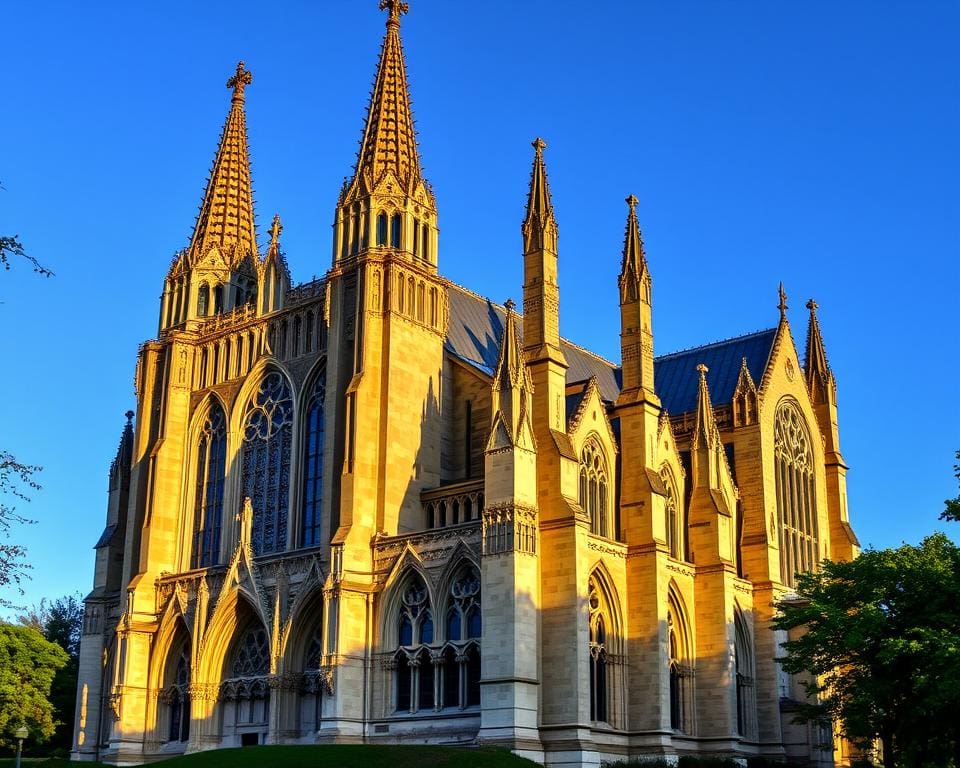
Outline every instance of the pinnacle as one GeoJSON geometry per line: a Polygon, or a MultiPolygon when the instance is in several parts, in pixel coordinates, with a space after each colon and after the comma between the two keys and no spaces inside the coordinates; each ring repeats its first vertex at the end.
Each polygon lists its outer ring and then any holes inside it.
{"type": "Polygon", "coordinates": [[[254,80],[242,61],[237,66],[235,74],[227,81],[227,86],[233,89],[230,109],[222,133],[190,245],[192,263],[200,258],[213,246],[220,248],[227,260],[235,264],[248,253],[256,253],[256,241],[249,154],[244,107],[244,89],[254,80]]]}
{"type": "Polygon", "coordinates": [[[540,227],[545,227],[549,221],[556,225],[554,215],[544,159],[543,152],[547,145],[542,138],[538,137],[532,142],[535,152],[531,175],[524,227],[534,224],[540,227]]]}
{"type": "Polygon", "coordinates": [[[639,282],[646,268],[646,262],[643,242],[635,209],[640,201],[632,194],[625,199],[629,209],[624,239],[621,274],[620,278],[622,287],[624,280],[639,282]]]}
{"type": "Polygon", "coordinates": [[[816,314],[818,304],[811,298],[806,305],[810,313],[808,325],[805,361],[805,373],[808,385],[811,389],[816,385],[825,381],[831,375],[821,331],[816,314]]]}
{"type": "Polygon", "coordinates": [[[708,367],[701,362],[696,367],[699,377],[699,387],[693,443],[693,448],[708,447],[713,447],[717,430],[707,380],[708,367]]]}

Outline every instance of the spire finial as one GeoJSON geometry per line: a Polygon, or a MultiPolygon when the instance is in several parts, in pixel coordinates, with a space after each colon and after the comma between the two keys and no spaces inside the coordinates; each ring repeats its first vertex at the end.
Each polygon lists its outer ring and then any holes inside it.
{"type": "Polygon", "coordinates": [[[380,0],[379,7],[380,10],[388,10],[388,16],[387,25],[399,27],[400,23],[400,16],[409,12],[409,4],[400,0],[380,0]]]}
{"type": "Polygon", "coordinates": [[[701,380],[704,380],[709,369],[705,364],[699,363],[696,367],[696,369],[699,374],[701,380]]]}
{"type": "Polygon", "coordinates": [[[271,241],[271,246],[276,246],[278,243],[280,235],[283,229],[281,219],[278,213],[276,213],[273,218],[270,231],[271,241]]]}
{"type": "Polygon", "coordinates": [[[638,198],[632,194],[625,199],[629,207],[631,215],[636,215],[636,208],[639,202],[638,198]]]}
{"type": "Polygon", "coordinates": [[[134,411],[130,410],[128,410],[125,414],[126,420],[127,418],[127,423],[128,425],[132,424],[132,422],[134,415],[134,411]]]}
{"type": "Polygon", "coordinates": [[[504,306],[508,314],[514,311],[516,305],[512,298],[509,298],[505,301],[504,306]]]}
{"type": "Polygon", "coordinates": [[[806,304],[806,308],[812,313],[810,314],[815,314],[819,306],[816,301],[811,297],[806,304]]]}
{"type": "Polygon", "coordinates": [[[785,318],[788,307],[787,302],[787,295],[782,280],[779,284],[779,288],[778,293],[779,297],[778,308],[782,318],[785,318]]]}
{"type": "Polygon", "coordinates": [[[244,102],[244,90],[246,86],[252,83],[253,77],[250,71],[245,69],[245,64],[242,60],[237,63],[235,74],[228,79],[226,85],[234,90],[233,101],[244,102]]]}
{"type": "Polygon", "coordinates": [[[535,149],[537,155],[541,155],[543,151],[547,146],[547,144],[542,138],[538,136],[533,140],[532,145],[535,149]]]}

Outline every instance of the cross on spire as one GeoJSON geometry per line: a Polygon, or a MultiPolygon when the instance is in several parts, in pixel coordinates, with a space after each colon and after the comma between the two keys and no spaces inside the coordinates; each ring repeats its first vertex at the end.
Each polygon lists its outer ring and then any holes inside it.
{"type": "Polygon", "coordinates": [[[806,304],[806,308],[812,313],[815,313],[819,306],[815,300],[811,297],[806,304]]]}
{"type": "Polygon", "coordinates": [[[778,308],[782,317],[785,317],[786,311],[788,309],[787,300],[787,295],[782,280],[779,285],[778,293],[779,297],[778,308]]]}
{"type": "Polygon", "coordinates": [[[636,208],[639,202],[638,198],[635,195],[631,194],[624,200],[627,202],[631,212],[635,214],[636,208]]]}
{"type": "Polygon", "coordinates": [[[249,70],[246,70],[244,62],[240,60],[237,65],[235,74],[227,81],[226,85],[234,90],[233,101],[244,101],[244,92],[245,86],[251,84],[253,79],[252,74],[249,70]]]}
{"type": "Polygon", "coordinates": [[[279,214],[274,214],[270,231],[271,237],[271,245],[274,245],[278,243],[280,235],[283,229],[282,223],[279,214]]]}
{"type": "Polygon", "coordinates": [[[379,7],[380,10],[388,10],[389,15],[387,22],[388,26],[393,25],[399,26],[400,22],[400,16],[409,12],[409,4],[401,0],[380,0],[379,7]]]}

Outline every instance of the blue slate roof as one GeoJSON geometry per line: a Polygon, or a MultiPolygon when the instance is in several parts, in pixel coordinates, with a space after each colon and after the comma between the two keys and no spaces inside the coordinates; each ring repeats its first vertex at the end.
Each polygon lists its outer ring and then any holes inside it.
{"type": "Polygon", "coordinates": [[[739,376],[742,358],[747,358],[747,366],[755,384],[759,387],[776,335],[774,328],[662,356],[656,358],[654,368],[655,388],[664,408],[672,415],[693,411],[697,405],[699,377],[695,367],[702,362],[708,367],[707,381],[713,406],[731,403],[739,376]]]}
{"type": "MultiPolygon", "coordinates": [[[[730,403],[738,380],[742,358],[746,357],[749,371],[758,387],[766,366],[776,333],[775,328],[662,356],[655,359],[655,387],[665,409],[672,415],[693,411],[696,406],[699,378],[695,367],[702,362],[709,368],[707,379],[714,406],[730,403]]],[[[448,292],[450,314],[445,348],[451,354],[491,376],[496,366],[505,313],[503,307],[451,283],[448,292]]],[[[561,345],[568,364],[567,383],[583,381],[596,376],[602,397],[608,401],[615,401],[620,391],[621,372],[619,367],[563,339],[561,345]]],[[[568,416],[579,402],[580,393],[567,398],[568,416]]],[[[517,326],[522,334],[522,322],[517,326]]]]}

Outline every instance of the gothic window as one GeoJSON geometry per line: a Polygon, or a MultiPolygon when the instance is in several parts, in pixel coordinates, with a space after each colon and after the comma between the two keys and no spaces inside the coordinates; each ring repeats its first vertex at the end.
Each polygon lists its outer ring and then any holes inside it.
{"type": "Polygon", "coordinates": [[[398,649],[396,653],[397,670],[396,681],[396,708],[398,712],[413,712],[423,709],[432,709],[434,705],[433,689],[434,685],[434,670],[428,645],[433,642],[433,623],[427,591],[421,579],[415,576],[410,578],[401,596],[401,607],[398,619],[398,649]]]}
{"type": "Polygon", "coordinates": [[[198,443],[196,469],[196,487],[194,511],[193,569],[215,565],[219,559],[225,471],[226,425],[223,409],[216,400],[212,400],[210,410],[204,422],[198,443]]]}
{"type": "Polygon", "coordinates": [[[746,738],[755,738],[757,734],[756,707],[754,672],[754,663],[750,638],[746,624],[740,611],[736,609],[734,618],[735,638],[734,654],[737,712],[737,724],[739,734],[746,738]]]}
{"type": "Polygon", "coordinates": [[[430,256],[430,233],[428,224],[425,221],[422,226],[422,255],[424,260],[429,260],[430,256]]]}
{"type": "Polygon", "coordinates": [[[388,221],[386,213],[382,212],[377,216],[376,241],[377,246],[385,246],[387,242],[387,235],[388,221]]]}
{"type": "Polygon", "coordinates": [[[691,733],[691,723],[690,710],[692,706],[692,673],[687,654],[687,637],[683,620],[678,604],[671,595],[670,606],[668,610],[668,655],[671,729],[683,733],[691,733]]]}
{"type": "Polygon", "coordinates": [[[255,554],[282,551],[286,545],[288,516],[293,403],[289,387],[283,374],[269,371],[248,404],[244,421],[242,456],[242,481],[243,495],[251,499],[253,510],[252,546],[255,554]]]}
{"type": "Polygon", "coordinates": [[[302,546],[312,546],[320,543],[321,530],[322,490],[325,426],[324,404],[326,387],[326,373],[322,371],[316,381],[306,414],[306,434],[304,452],[305,458],[303,496],[304,500],[302,546]]]}
{"type": "Polygon", "coordinates": [[[415,309],[415,282],[412,276],[408,278],[408,311],[411,316],[413,316],[415,309]]]}
{"type": "Polygon", "coordinates": [[[169,719],[168,742],[185,742],[189,740],[190,717],[190,701],[189,694],[190,672],[190,664],[189,643],[185,643],[179,653],[171,684],[163,692],[163,698],[169,709],[169,719]]]}
{"type": "Polygon", "coordinates": [[[413,241],[413,254],[416,256],[420,255],[420,250],[419,246],[420,240],[420,226],[418,221],[414,218],[412,227],[413,241]]]}
{"type": "Polygon", "coordinates": [[[204,317],[208,314],[209,296],[209,288],[207,284],[202,284],[199,289],[198,295],[197,314],[198,317],[204,317]]]}
{"type": "Polygon", "coordinates": [[[782,583],[794,587],[798,573],[815,569],[819,561],[818,523],[816,514],[814,465],[809,433],[800,411],[792,401],[784,401],[778,407],[775,418],[774,435],[776,492],[779,522],[779,540],[782,583]]]}
{"type": "Polygon", "coordinates": [[[231,677],[237,678],[263,676],[269,674],[269,644],[265,630],[257,625],[245,630],[238,643],[233,663],[231,677]]]}
{"type": "Polygon", "coordinates": [[[297,357],[300,353],[301,349],[302,327],[302,319],[298,314],[293,321],[293,343],[292,356],[297,357]]]}
{"type": "Polygon", "coordinates": [[[595,440],[589,440],[581,452],[580,473],[580,504],[590,518],[591,532],[598,535],[610,537],[610,528],[608,514],[608,487],[606,462],[601,449],[595,440]]]}
{"type": "Polygon", "coordinates": [[[608,709],[607,629],[597,586],[592,578],[589,584],[588,602],[590,615],[589,625],[590,687],[590,719],[594,721],[609,721],[608,709]]]}
{"type": "Polygon", "coordinates": [[[405,284],[405,279],[402,272],[398,275],[397,294],[397,309],[401,314],[404,310],[405,284]]]}
{"type": "Polygon", "coordinates": [[[213,293],[214,301],[214,314],[219,314],[223,312],[223,285],[217,285],[214,289],[213,293]]]}
{"type": "Polygon", "coordinates": [[[402,218],[400,214],[394,214],[391,223],[391,246],[394,248],[401,248],[401,224],[402,218]]]}
{"type": "Polygon", "coordinates": [[[307,354],[313,351],[314,327],[314,315],[312,311],[307,311],[305,318],[305,346],[304,350],[307,354]]]}
{"type": "Polygon", "coordinates": [[[239,635],[230,664],[228,677],[221,685],[221,700],[225,702],[231,711],[223,716],[239,725],[266,724],[269,710],[269,689],[267,677],[270,671],[270,658],[269,641],[265,630],[262,625],[255,623],[239,635]]]}
{"type": "Polygon", "coordinates": [[[466,707],[480,705],[480,653],[479,642],[482,632],[479,574],[471,567],[463,572],[451,587],[449,606],[446,619],[446,648],[442,657],[443,693],[442,707],[466,707]]]}
{"type": "Polygon", "coordinates": [[[673,480],[673,476],[668,467],[664,466],[660,473],[666,490],[665,505],[665,523],[666,541],[670,557],[678,560],[682,558],[684,550],[683,541],[683,527],[679,507],[680,500],[673,480]]]}

